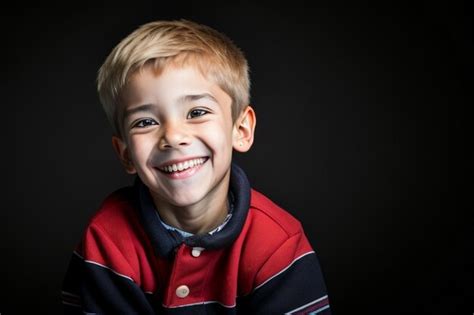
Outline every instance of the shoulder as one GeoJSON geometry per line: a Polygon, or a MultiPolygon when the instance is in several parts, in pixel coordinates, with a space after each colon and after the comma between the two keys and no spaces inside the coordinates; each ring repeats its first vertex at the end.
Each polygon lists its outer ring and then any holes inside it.
{"type": "Polygon", "coordinates": [[[112,192],[104,198],[96,211],[89,220],[88,227],[96,227],[106,232],[110,232],[114,235],[113,231],[128,229],[131,222],[135,221],[137,216],[136,201],[135,192],[132,186],[127,186],[118,189],[112,192]]]}
{"type": "Polygon", "coordinates": [[[305,235],[300,221],[263,194],[253,189],[252,188],[250,207],[247,218],[241,237],[243,238],[240,264],[241,270],[241,280],[242,294],[247,294],[260,285],[289,266],[296,260],[310,253],[314,252],[305,235]]]}
{"type": "Polygon", "coordinates": [[[251,202],[249,215],[251,215],[253,221],[265,230],[271,230],[272,233],[276,233],[284,235],[288,237],[298,234],[302,232],[302,226],[299,220],[268,198],[268,197],[254,189],[251,189],[251,202]]]}
{"type": "Polygon", "coordinates": [[[246,247],[251,253],[249,259],[258,264],[263,262],[275,253],[278,249],[283,248],[286,256],[290,257],[300,251],[302,242],[305,244],[304,249],[310,249],[307,244],[302,225],[296,218],[276,204],[264,195],[255,190],[251,190],[251,203],[244,229],[246,247]]]}
{"type": "Polygon", "coordinates": [[[110,261],[117,261],[119,256],[128,256],[133,255],[136,246],[143,237],[144,233],[136,204],[136,195],[133,186],[127,186],[114,191],[104,198],[98,209],[90,219],[84,231],[78,251],[84,258],[92,260],[108,266],[111,265],[110,261]]]}
{"type": "Polygon", "coordinates": [[[140,225],[140,221],[135,199],[136,199],[135,192],[132,185],[115,190],[104,198],[97,211],[90,219],[83,233],[81,240],[76,249],[76,254],[85,261],[93,265],[112,270],[115,273],[138,282],[140,261],[144,260],[138,256],[142,253],[146,253],[148,243],[142,242],[144,233],[140,225]]]}

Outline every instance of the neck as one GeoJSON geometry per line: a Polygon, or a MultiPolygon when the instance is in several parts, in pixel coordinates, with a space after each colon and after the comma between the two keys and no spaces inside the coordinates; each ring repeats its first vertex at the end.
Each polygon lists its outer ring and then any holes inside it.
{"type": "Polygon", "coordinates": [[[204,234],[218,227],[225,219],[229,211],[228,206],[227,197],[229,186],[229,174],[223,178],[224,182],[216,186],[214,190],[210,192],[205,198],[193,204],[181,207],[167,203],[152,196],[155,205],[161,219],[167,224],[192,234],[204,234]]]}

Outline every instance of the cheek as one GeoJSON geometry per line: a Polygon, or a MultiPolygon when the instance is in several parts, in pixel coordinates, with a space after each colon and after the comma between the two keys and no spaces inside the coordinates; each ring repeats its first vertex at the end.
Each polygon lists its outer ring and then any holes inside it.
{"type": "Polygon", "coordinates": [[[142,162],[146,162],[151,155],[154,145],[153,141],[152,140],[147,138],[148,137],[136,137],[131,139],[130,145],[130,149],[135,160],[142,162]]]}
{"type": "Polygon", "coordinates": [[[227,151],[231,151],[232,145],[232,129],[227,126],[220,124],[215,123],[211,126],[207,126],[202,129],[200,133],[204,138],[206,143],[211,149],[215,154],[220,155],[226,154],[227,151]]]}

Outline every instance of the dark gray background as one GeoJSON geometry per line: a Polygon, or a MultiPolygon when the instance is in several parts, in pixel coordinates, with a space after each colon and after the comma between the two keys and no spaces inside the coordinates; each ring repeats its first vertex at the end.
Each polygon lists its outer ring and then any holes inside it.
{"type": "Polygon", "coordinates": [[[227,34],[244,50],[250,63],[252,83],[252,101],[258,120],[255,145],[248,154],[236,156],[236,160],[247,172],[253,185],[301,220],[322,264],[334,314],[469,314],[473,313],[472,176],[472,96],[473,52],[471,8],[462,3],[412,3],[350,5],[338,2],[307,4],[292,1],[286,4],[224,4],[220,2],[171,3],[131,1],[124,6],[113,2],[97,7],[70,2],[63,7],[15,7],[2,10],[2,52],[1,117],[3,181],[0,229],[1,255],[0,314],[26,314],[29,306],[36,313],[55,314],[59,312],[60,285],[71,253],[88,219],[107,194],[133,181],[122,169],[111,147],[111,132],[95,92],[96,72],[110,50],[125,36],[138,26],[155,19],[185,18],[207,24],[227,34]]]}

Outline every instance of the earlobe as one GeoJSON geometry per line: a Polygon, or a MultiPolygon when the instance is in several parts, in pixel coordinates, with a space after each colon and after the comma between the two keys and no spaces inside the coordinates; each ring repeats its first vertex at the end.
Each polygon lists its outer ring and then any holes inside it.
{"type": "Polygon", "coordinates": [[[251,147],[253,143],[256,123],[256,116],[253,108],[249,105],[244,109],[239,117],[236,121],[234,125],[233,147],[236,151],[241,152],[247,152],[251,147]]]}
{"type": "Polygon", "coordinates": [[[118,137],[114,135],[113,137],[112,135],[112,145],[121,163],[124,167],[126,172],[129,174],[135,174],[136,170],[130,157],[128,153],[127,145],[125,144],[123,140],[118,137]]]}

